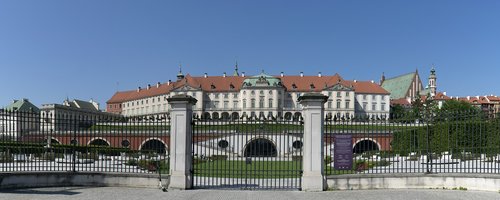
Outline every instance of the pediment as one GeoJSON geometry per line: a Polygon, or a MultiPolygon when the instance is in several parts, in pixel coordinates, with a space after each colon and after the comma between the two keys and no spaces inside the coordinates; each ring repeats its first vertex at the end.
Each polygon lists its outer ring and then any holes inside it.
{"type": "Polygon", "coordinates": [[[184,85],[180,87],[173,90],[174,92],[181,91],[196,91],[200,90],[199,88],[195,88],[191,86],[187,85],[184,85]]]}
{"type": "Polygon", "coordinates": [[[328,88],[326,88],[326,90],[333,91],[353,91],[353,88],[348,86],[346,86],[340,83],[338,83],[328,88]]]}

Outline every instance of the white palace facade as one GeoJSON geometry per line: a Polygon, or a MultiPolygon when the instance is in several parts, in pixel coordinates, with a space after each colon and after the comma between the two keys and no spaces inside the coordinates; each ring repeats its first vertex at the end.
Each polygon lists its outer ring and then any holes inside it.
{"type": "Polygon", "coordinates": [[[245,76],[245,74],[239,74],[236,68],[232,76],[225,75],[219,76],[205,76],[194,77],[188,74],[184,76],[181,71],[177,76],[177,80],[164,83],[159,83],[134,90],[116,92],[107,102],[106,111],[129,117],[164,115],[169,113],[168,98],[178,94],[187,94],[199,100],[193,108],[194,117],[214,119],[240,119],[257,118],[295,120],[301,118],[301,107],[297,100],[303,93],[321,93],[329,97],[325,107],[325,117],[329,118],[342,117],[350,118],[362,114],[374,119],[385,119],[389,118],[390,102],[390,93],[372,81],[344,80],[340,75],[324,76],[320,73],[315,76],[306,76],[302,74],[294,76],[290,76],[282,74],[275,76],[268,75],[263,72],[255,76],[245,76]]]}

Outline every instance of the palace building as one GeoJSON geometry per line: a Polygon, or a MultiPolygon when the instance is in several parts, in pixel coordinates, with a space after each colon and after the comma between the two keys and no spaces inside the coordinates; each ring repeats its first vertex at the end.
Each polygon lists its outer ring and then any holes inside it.
{"type": "Polygon", "coordinates": [[[321,93],[329,97],[325,107],[325,117],[330,118],[340,117],[349,118],[362,114],[374,119],[385,119],[389,118],[390,100],[390,93],[372,81],[345,80],[339,75],[325,76],[320,73],[315,76],[306,76],[302,73],[294,76],[282,74],[274,76],[263,73],[253,76],[245,76],[244,72],[240,74],[236,65],[233,75],[229,76],[225,73],[221,76],[208,76],[205,72],[203,76],[184,75],[180,69],[176,81],[159,82],[155,85],[147,85],[147,87],[128,91],[117,91],[107,102],[106,111],[128,117],[161,115],[170,113],[167,98],[179,94],[187,94],[199,100],[193,108],[194,117],[209,119],[241,119],[256,118],[294,120],[300,119],[302,109],[297,100],[303,93],[321,93]]]}

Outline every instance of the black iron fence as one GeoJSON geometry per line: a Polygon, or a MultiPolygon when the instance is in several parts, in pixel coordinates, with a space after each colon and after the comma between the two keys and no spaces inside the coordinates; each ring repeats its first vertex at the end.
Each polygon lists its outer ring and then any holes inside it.
{"type": "Polygon", "coordinates": [[[347,116],[339,116],[325,120],[325,169],[326,175],[348,174],[399,173],[500,173],[500,119],[497,114],[486,113],[479,111],[468,111],[466,112],[441,112],[418,115],[410,113],[399,115],[393,115],[388,119],[382,119],[365,115],[347,116]]]}
{"type": "MultiPolygon", "coordinates": [[[[335,116],[324,121],[325,175],[388,173],[500,173],[500,118],[498,114],[487,113],[479,111],[468,112],[442,112],[417,115],[412,114],[392,115],[387,119],[357,115],[335,116]]],[[[23,112],[0,110],[0,172],[41,171],[73,171],[144,173],[168,173],[169,167],[170,125],[166,115],[130,118],[112,115],[78,115],[23,112]]],[[[193,169],[195,185],[200,187],[207,186],[207,180],[213,180],[216,185],[240,183],[244,180],[263,186],[267,180],[270,187],[283,187],[287,178],[295,183],[286,182],[292,187],[299,187],[302,162],[302,141],[303,126],[301,121],[277,120],[239,120],[231,121],[194,119],[193,127],[193,169]]]]}
{"type": "Polygon", "coordinates": [[[303,126],[302,121],[264,120],[204,120],[193,120],[193,184],[195,188],[272,189],[297,189],[301,188],[302,166],[303,126]]]}
{"type": "Polygon", "coordinates": [[[45,112],[39,113],[0,110],[0,172],[38,171],[107,172],[142,173],[167,173],[169,169],[169,123],[166,115],[159,115],[152,117],[129,118],[107,114],[82,114],[74,115],[61,113],[55,114],[45,112]]]}

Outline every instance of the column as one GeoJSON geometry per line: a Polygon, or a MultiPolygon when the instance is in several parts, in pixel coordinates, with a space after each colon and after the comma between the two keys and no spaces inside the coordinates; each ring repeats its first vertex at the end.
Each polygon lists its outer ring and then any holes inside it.
{"type": "Polygon", "coordinates": [[[191,96],[185,95],[176,95],[167,99],[169,104],[171,105],[170,115],[171,119],[170,124],[170,180],[169,189],[187,189],[192,188],[192,176],[191,172],[192,162],[192,129],[191,125],[192,117],[192,107],[196,104],[197,100],[191,96]]]}
{"type": "Polygon", "coordinates": [[[303,165],[302,188],[303,191],[322,191],[326,189],[326,179],[324,175],[324,151],[323,132],[324,110],[324,103],[327,101],[328,97],[322,94],[310,93],[299,97],[299,101],[303,109],[304,127],[303,150],[303,165]]]}

